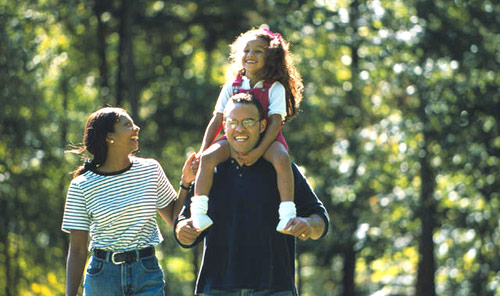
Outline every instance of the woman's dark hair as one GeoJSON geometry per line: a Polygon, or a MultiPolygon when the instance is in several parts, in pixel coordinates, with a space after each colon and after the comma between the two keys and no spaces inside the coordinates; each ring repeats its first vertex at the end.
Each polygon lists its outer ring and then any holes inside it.
{"type": "Polygon", "coordinates": [[[92,155],[92,159],[87,159],[84,161],[84,165],[78,167],[73,173],[73,177],[76,177],[91,169],[96,168],[104,163],[106,160],[108,149],[106,138],[108,133],[114,131],[114,127],[120,116],[127,112],[124,109],[116,107],[104,107],[91,114],[88,118],[85,127],[83,141],[80,148],[68,151],[67,152],[83,155],[86,151],[92,155]]]}

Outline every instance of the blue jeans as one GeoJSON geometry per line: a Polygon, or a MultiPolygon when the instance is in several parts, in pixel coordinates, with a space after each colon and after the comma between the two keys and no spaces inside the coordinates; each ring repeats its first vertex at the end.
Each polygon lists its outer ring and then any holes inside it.
{"type": "Polygon", "coordinates": [[[205,293],[203,293],[203,296],[293,296],[293,292],[291,291],[272,292],[269,290],[261,290],[257,291],[252,289],[243,289],[239,290],[232,290],[228,291],[218,290],[211,290],[205,293]]]}
{"type": "Polygon", "coordinates": [[[93,254],[87,267],[84,282],[84,296],[100,296],[104,295],[109,296],[141,295],[145,296],[156,295],[164,295],[164,287],[163,272],[155,255],[141,258],[137,261],[129,263],[124,263],[117,265],[111,262],[110,258],[104,259],[96,258],[93,254]]]}

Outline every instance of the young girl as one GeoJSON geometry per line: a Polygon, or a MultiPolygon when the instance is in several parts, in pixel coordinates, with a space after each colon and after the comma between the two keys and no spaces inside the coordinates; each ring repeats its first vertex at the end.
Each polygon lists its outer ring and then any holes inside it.
{"type": "Polygon", "coordinates": [[[229,158],[230,154],[227,141],[223,138],[215,142],[216,138],[222,129],[223,111],[226,103],[232,95],[242,92],[250,92],[262,105],[266,114],[267,128],[258,146],[250,152],[238,157],[247,165],[252,165],[261,157],[272,163],[277,173],[277,182],[281,201],[278,212],[280,220],[276,228],[278,232],[286,233],[286,227],[289,220],[295,217],[296,213],[295,205],[293,201],[294,184],[287,144],[282,134],[282,124],[294,117],[302,99],[303,86],[301,76],[294,66],[288,44],[281,35],[259,27],[243,33],[230,45],[231,68],[228,72],[229,81],[224,84],[215,107],[214,114],[206,129],[198,157],[200,157],[200,164],[195,183],[195,195],[192,199],[191,210],[194,225],[201,230],[208,228],[212,223],[211,219],[206,215],[208,207],[208,195],[212,185],[213,173],[216,166],[229,158]]]}

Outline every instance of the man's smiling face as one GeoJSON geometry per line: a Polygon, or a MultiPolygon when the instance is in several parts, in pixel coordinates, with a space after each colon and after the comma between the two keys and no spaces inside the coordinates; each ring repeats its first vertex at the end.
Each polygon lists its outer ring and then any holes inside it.
{"type": "Polygon", "coordinates": [[[224,113],[225,121],[224,128],[227,139],[230,146],[234,152],[243,154],[247,153],[257,146],[260,138],[260,134],[265,130],[265,120],[259,120],[259,113],[257,107],[253,104],[228,102],[224,113]]]}

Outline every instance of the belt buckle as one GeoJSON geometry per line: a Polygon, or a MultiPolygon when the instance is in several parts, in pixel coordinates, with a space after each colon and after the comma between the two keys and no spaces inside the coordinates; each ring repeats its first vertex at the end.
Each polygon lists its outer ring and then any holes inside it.
{"type": "Polygon", "coordinates": [[[115,255],[118,255],[123,253],[125,252],[113,252],[111,256],[111,260],[113,264],[118,265],[123,264],[125,261],[116,262],[115,259],[115,255]]]}

